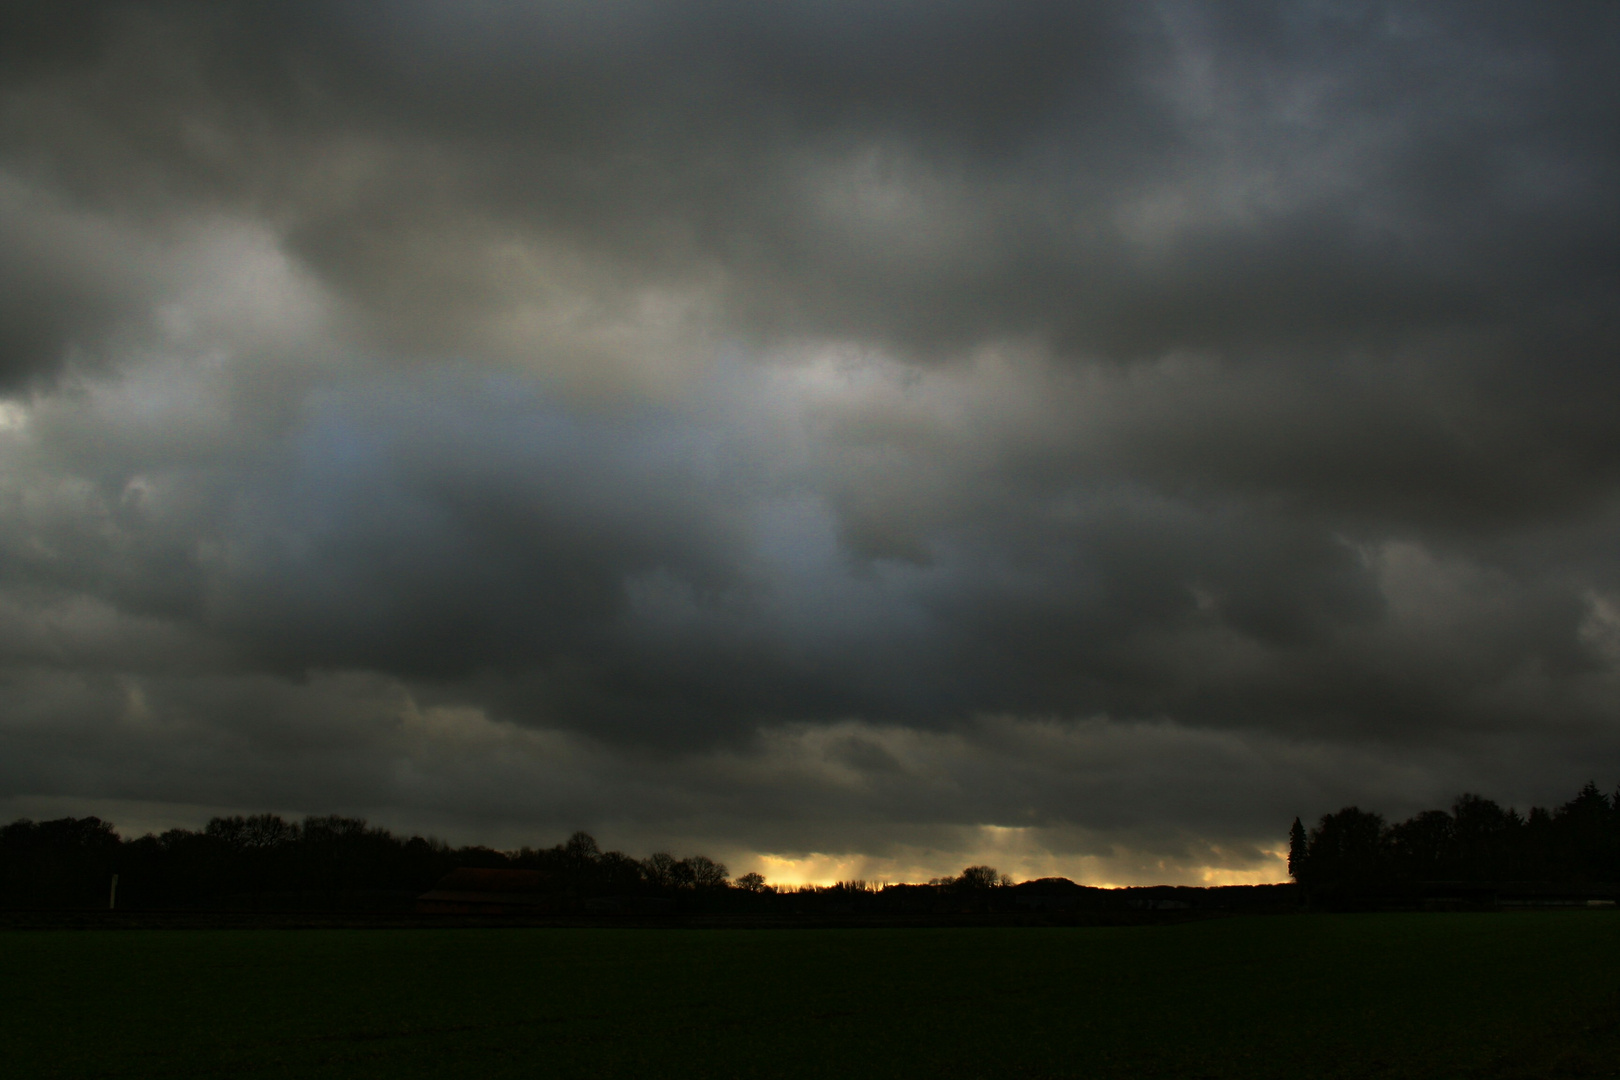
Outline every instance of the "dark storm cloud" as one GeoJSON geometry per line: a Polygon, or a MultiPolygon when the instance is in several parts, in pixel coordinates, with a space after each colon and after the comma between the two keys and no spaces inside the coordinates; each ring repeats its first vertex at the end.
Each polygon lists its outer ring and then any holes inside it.
{"type": "MultiPolygon", "coordinates": [[[[871,340],[923,360],[1006,338],[1046,340],[1060,357],[1143,360],[1177,349],[1208,352],[1237,368],[1268,362],[1243,408],[1278,406],[1244,446],[1175,456],[1246,475],[1260,457],[1274,470],[1302,412],[1325,409],[1359,423],[1313,454],[1307,486],[1338,473],[1349,489],[1397,490],[1474,515],[1512,513],[1471,477],[1506,472],[1511,502],[1586,498],[1613,479],[1614,440],[1599,403],[1613,391],[1617,152],[1614,96],[1607,91],[1616,17],[1605,8],[1454,7],[1249,5],[1225,16],[1197,6],[1067,8],[1060,5],[482,5],[470,12],[424,2],[377,14],[349,5],[69,5],[18,28],[7,125],[19,167],[96,202],[221,200],[273,216],[310,267],[359,303],[394,349],[535,348],[489,338],[523,289],[500,246],[570,250],[620,287],[709,280],[722,324],[732,333],[791,332],[871,340]],[[1359,420],[1341,411],[1341,389],[1356,397],[1436,396],[1441,405],[1368,401],[1391,460],[1372,474],[1332,458],[1366,447],[1359,420]],[[1300,376],[1329,365],[1342,377],[1300,376]]],[[[38,370],[119,307],[81,276],[33,272],[11,369],[38,370]]]]}
{"type": "Polygon", "coordinates": [[[0,634],[15,712],[9,790],[168,802],[371,805],[432,816],[481,785],[469,822],[614,817],[576,785],[549,802],[526,800],[523,758],[582,762],[633,818],[770,849],[756,818],[808,851],[911,828],[918,851],[977,825],[1044,829],[1049,850],[1106,849],[1108,828],[1159,851],[1251,844],[1260,819],[1370,789],[1403,806],[1493,777],[1527,798],[1559,797],[1574,761],[1619,766],[1620,580],[1617,576],[1620,102],[1611,89],[1620,21],[1612,5],[825,3],[419,3],[70,3],[9,5],[0,32],[0,386],[15,396],[0,414],[0,634]],[[109,758],[56,751],[76,724],[127,750],[109,758]],[[290,717],[303,708],[346,749],[304,743],[290,717]],[[433,772],[459,725],[485,744],[433,772]],[[1509,782],[1496,764],[1508,745],[1534,777],[1509,782]]]}

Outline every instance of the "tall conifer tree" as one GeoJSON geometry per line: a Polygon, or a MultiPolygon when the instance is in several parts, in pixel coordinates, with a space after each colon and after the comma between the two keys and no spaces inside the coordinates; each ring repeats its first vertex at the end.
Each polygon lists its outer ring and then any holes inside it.
{"type": "Polygon", "coordinates": [[[1306,833],[1299,818],[1296,816],[1290,830],[1288,869],[1291,877],[1297,882],[1301,882],[1304,875],[1308,853],[1306,833]]]}

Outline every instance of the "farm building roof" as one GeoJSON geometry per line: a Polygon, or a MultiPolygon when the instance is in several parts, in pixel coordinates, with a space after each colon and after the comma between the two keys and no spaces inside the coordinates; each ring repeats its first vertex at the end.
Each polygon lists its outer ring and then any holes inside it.
{"type": "Polygon", "coordinates": [[[549,877],[539,871],[477,868],[459,868],[441,878],[432,889],[417,898],[417,911],[429,913],[508,914],[535,911],[546,902],[549,877]]]}

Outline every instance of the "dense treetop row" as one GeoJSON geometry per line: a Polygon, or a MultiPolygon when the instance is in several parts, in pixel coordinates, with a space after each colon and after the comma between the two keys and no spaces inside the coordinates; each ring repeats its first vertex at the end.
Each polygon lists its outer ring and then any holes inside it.
{"type": "MultiPolygon", "coordinates": [[[[875,891],[864,882],[846,882],[834,887],[787,890],[772,887],[756,872],[731,881],[727,866],[701,854],[678,858],[661,851],[640,860],[618,851],[602,851],[592,837],[580,831],[554,847],[501,851],[480,846],[456,847],[418,836],[402,838],[359,819],[331,816],[307,817],[300,823],[264,814],[214,818],[200,831],[177,829],[125,841],[109,823],[94,817],[37,822],[22,819],[0,828],[0,907],[33,908],[104,906],[112,897],[111,876],[118,874],[117,904],[126,910],[232,906],[250,908],[401,908],[455,868],[536,870],[543,891],[565,898],[621,896],[713,901],[726,894],[741,898],[795,894],[864,897],[875,891]]],[[[975,866],[958,877],[931,881],[930,888],[972,892],[1011,884],[991,867],[975,866]]]]}
{"type": "Polygon", "coordinates": [[[374,906],[384,893],[411,898],[457,867],[540,870],[550,889],[571,892],[666,892],[722,888],[728,884],[728,868],[702,855],[678,858],[662,852],[639,860],[615,851],[601,852],[590,836],[580,832],[556,847],[503,852],[480,846],[456,847],[418,836],[403,838],[360,819],[317,815],[296,823],[272,814],[213,818],[202,831],[178,829],[124,841],[109,823],[93,817],[39,822],[20,820],[0,829],[0,902],[12,906],[56,906],[109,892],[110,875],[118,873],[120,907],[183,907],[229,899],[261,907],[276,897],[290,906],[329,906],[342,896],[351,904],[374,906]]]}
{"type": "MultiPolygon", "coordinates": [[[[557,910],[588,910],[592,898],[617,897],[696,910],[796,909],[806,903],[846,910],[888,910],[915,904],[979,909],[1104,904],[1101,892],[1058,878],[1015,884],[989,866],[972,866],[956,877],[878,889],[863,882],[843,882],[831,887],[774,888],[753,872],[732,881],[726,866],[700,854],[680,858],[661,852],[641,859],[602,849],[583,831],[553,847],[500,851],[481,846],[455,847],[416,835],[405,839],[355,818],[316,815],[295,823],[272,814],[213,818],[202,831],[176,829],[126,840],[98,817],[14,822],[0,828],[0,908],[105,907],[112,898],[111,878],[118,874],[117,906],[137,910],[200,908],[408,910],[415,898],[455,868],[534,870],[544,892],[558,898],[557,910]]],[[[1329,904],[1358,897],[1416,895],[1433,883],[1620,883],[1620,791],[1611,799],[1590,783],[1568,802],[1553,809],[1533,808],[1525,816],[1476,795],[1461,795],[1448,810],[1429,810],[1391,826],[1379,815],[1352,806],[1324,816],[1309,832],[1296,818],[1290,836],[1289,871],[1310,902],[1329,904]]],[[[1149,889],[1118,902],[1197,904],[1197,899],[1151,899],[1149,889]]],[[[1279,903],[1269,894],[1253,903],[1279,903]]]]}
{"type": "Polygon", "coordinates": [[[1551,810],[1535,806],[1525,815],[1473,794],[1458,796],[1450,810],[1429,810],[1392,825],[1381,816],[1353,806],[1322,817],[1308,833],[1297,818],[1290,834],[1289,870],[1294,879],[1315,897],[1396,892],[1424,882],[1487,882],[1620,883],[1620,790],[1610,799],[1590,782],[1572,800],[1551,810]]]}

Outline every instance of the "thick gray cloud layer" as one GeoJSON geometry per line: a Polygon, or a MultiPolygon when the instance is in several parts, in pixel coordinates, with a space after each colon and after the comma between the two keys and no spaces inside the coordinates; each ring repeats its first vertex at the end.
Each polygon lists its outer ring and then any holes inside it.
{"type": "Polygon", "coordinates": [[[979,853],[1113,881],[1256,868],[1289,818],[1358,800],[1402,813],[1471,786],[1522,803],[1620,775],[1620,430],[1611,417],[1620,394],[1620,98],[1612,92],[1620,21],[1612,5],[821,3],[334,3],[11,4],[0,33],[0,505],[0,794],[25,806],[75,798],[214,808],[346,809],[486,838],[587,825],[624,844],[676,843],[908,874],[979,853]]]}

